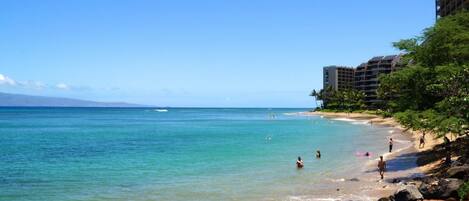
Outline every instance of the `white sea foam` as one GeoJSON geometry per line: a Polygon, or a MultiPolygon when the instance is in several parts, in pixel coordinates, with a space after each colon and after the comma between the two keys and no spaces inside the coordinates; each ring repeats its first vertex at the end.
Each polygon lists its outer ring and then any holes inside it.
{"type": "Polygon", "coordinates": [[[352,124],[361,125],[369,124],[369,122],[367,121],[355,121],[357,122],[352,122],[352,124]]]}
{"type": "Polygon", "coordinates": [[[394,142],[406,144],[409,143],[411,143],[411,141],[407,140],[393,139],[394,142]]]}
{"type": "Polygon", "coordinates": [[[362,120],[358,120],[347,118],[333,118],[332,120],[338,121],[342,121],[349,122],[353,124],[360,125],[368,124],[369,122],[370,121],[362,120]]]}
{"type": "Polygon", "coordinates": [[[347,180],[344,178],[340,178],[338,179],[329,179],[330,181],[335,182],[344,182],[347,180]]]}
{"type": "Polygon", "coordinates": [[[356,200],[367,201],[376,200],[376,198],[368,197],[370,196],[351,195],[341,195],[343,196],[333,197],[317,197],[301,196],[289,196],[287,200],[290,201],[333,201],[352,200],[356,200]]]}
{"type": "Polygon", "coordinates": [[[352,119],[346,118],[332,118],[332,120],[343,121],[352,122],[357,121],[352,119]]]}

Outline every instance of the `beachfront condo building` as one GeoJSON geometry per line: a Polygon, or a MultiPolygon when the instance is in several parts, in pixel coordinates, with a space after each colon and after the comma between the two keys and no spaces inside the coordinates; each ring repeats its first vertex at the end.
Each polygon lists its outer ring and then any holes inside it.
{"type": "Polygon", "coordinates": [[[377,96],[377,91],[379,84],[378,78],[382,74],[387,74],[397,70],[404,66],[401,61],[401,55],[391,55],[387,56],[377,56],[372,58],[366,62],[361,64],[355,68],[343,66],[329,66],[323,67],[323,90],[330,86],[335,90],[339,90],[354,89],[362,91],[365,93],[365,102],[368,106],[372,107],[381,102],[377,96]]]}
{"type": "Polygon", "coordinates": [[[444,17],[448,15],[450,15],[460,10],[467,9],[465,10],[469,10],[469,0],[436,0],[435,4],[436,6],[436,14],[437,18],[440,17],[444,17]]]}
{"type": "Polygon", "coordinates": [[[354,68],[352,67],[340,66],[325,66],[327,67],[323,67],[323,89],[325,89],[330,86],[335,90],[339,90],[350,89],[354,87],[353,83],[354,77],[354,68]]]}
{"type": "Polygon", "coordinates": [[[365,103],[370,106],[372,106],[379,103],[380,101],[377,96],[377,91],[379,84],[378,78],[382,74],[386,74],[390,73],[399,69],[403,66],[401,62],[401,55],[391,55],[387,56],[377,56],[372,58],[365,63],[360,64],[355,70],[354,77],[354,88],[361,91],[365,92],[365,103]]]}

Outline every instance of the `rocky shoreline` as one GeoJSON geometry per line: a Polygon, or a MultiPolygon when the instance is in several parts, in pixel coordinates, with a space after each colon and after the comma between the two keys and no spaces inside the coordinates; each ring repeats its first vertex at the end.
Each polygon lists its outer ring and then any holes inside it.
{"type": "Polygon", "coordinates": [[[463,184],[469,180],[469,150],[469,136],[461,137],[453,140],[448,144],[443,143],[443,140],[436,138],[429,134],[425,138],[425,148],[419,148],[419,138],[421,134],[419,131],[412,131],[404,129],[401,125],[391,118],[383,118],[377,115],[362,113],[343,113],[321,112],[305,112],[300,115],[311,115],[329,118],[346,118],[358,120],[367,120],[370,124],[394,127],[401,130],[403,134],[409,134],[412,136],[416,153],[411,153],[417,155],[417,165],[423,176],[399,178],[391,179],[391,183],[397,184],[394,192],[377,200],[380,201],[402,201],[425,200],[469,200],[469,196],[463,199],[459,198],[458,190],[463,184]],[[448,152],[451,152],[451,163],[444,162],[448,152]]]}
{"type": "Polygon", "coordinates": [[[452,162],[450,163],[445,163],[445,157],[447,149],[444,144],[439,144],[428,150],[424,151],[418,153],[417,165],[423,167],[430,165],[431,168],[426,168],[425,176],[411,179],[410,181],[404,183],[393,195],[379,199],[379,201],[424,200],[469,200],[467,193],[465,198],[460,198],[458,194],[458,190],[463,184],[469,180],[469,161],[467,148],[469,147],[469,137],[465,136],[454,140],[449,144],[452,162]]]}

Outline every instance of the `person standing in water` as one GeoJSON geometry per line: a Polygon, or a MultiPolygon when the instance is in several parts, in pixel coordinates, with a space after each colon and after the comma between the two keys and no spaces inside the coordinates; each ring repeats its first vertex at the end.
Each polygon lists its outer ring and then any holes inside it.
{"type": "Polygon", "coordinates": [[[304,163],[301,158],[302,157],[298,157],[297,162],[296,161],[297,168],[303,168],[304,167],[304,163]]]}
{"type": "Polygon", "coordinates": [[[383,156],[380,156],[380,161],[378,163],[378,167],[379,173],[381,177],[382,180],[384,177],[384,173],[386,169],[386,163],[383,159],[383,156]]]}
{"type": "Polygon", "coordinates": [[[393,140],[394,139],[390,138],[389,143],[389,153],[391,153],[393,148],[393,140]]]}
{"type": "Polygon", "coordinates": [[[321,154],[320,150],[317,150],[316,153],[316,158],[319,159],[321,158],[321,154]]]}

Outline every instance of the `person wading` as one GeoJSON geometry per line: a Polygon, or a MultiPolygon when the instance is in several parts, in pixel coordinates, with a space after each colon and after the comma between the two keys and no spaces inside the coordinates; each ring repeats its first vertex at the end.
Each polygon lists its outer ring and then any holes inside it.
{"type": "Polygon", "coordinates": [[[302,157],[298,157],[297,162],[296,161],[297,168],[303,168],[304,167],[304,163],[301,158],[302,157]]]}

